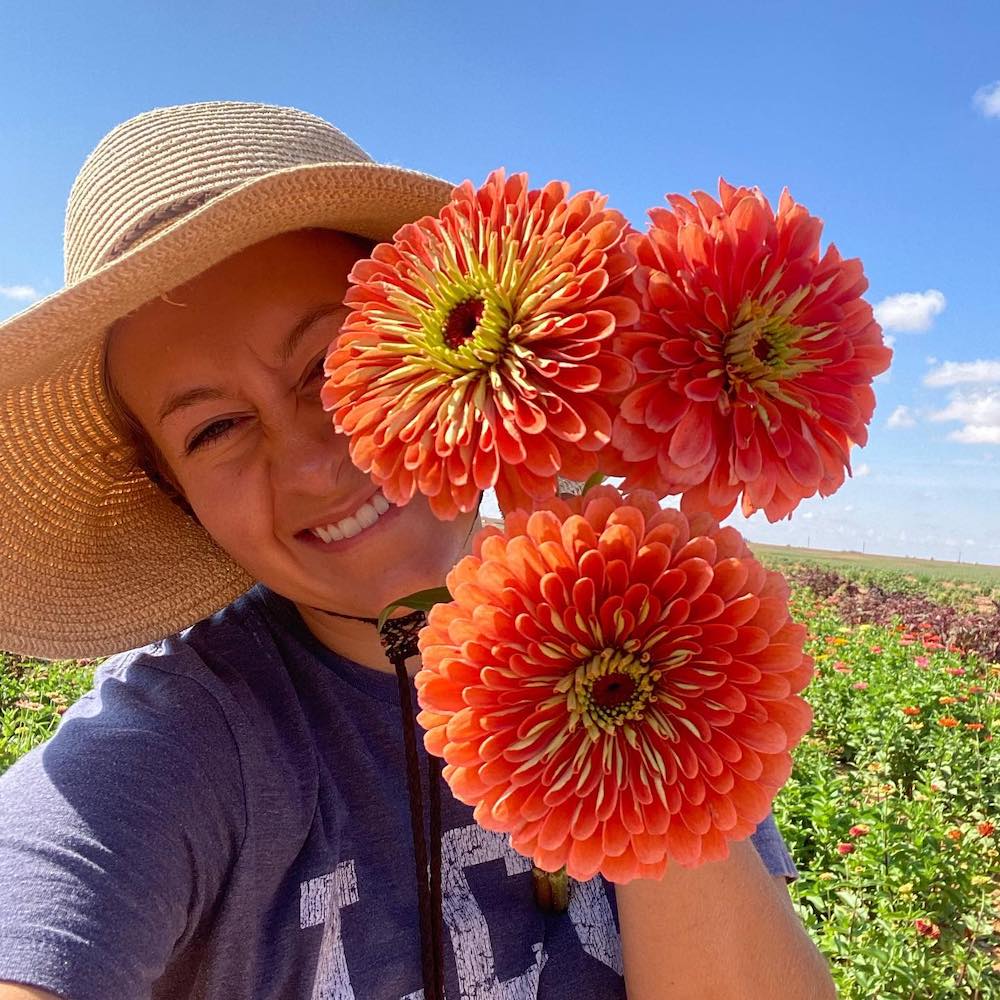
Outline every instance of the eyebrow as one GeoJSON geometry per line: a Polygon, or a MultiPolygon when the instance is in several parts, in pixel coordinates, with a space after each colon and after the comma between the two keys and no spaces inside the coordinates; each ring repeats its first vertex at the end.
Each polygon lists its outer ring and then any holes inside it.
{"type": "MultiPolygon", "coordinates": [[[[292,358],[302,339],[313,325],[324,317],[344,308],[343,303],[325,303],[312,309],[300,318],[292,327],[279,346],[275,356],[278,363],[283,366],[292,358]]],[[[157,415],[157,421],[160,425],[171,415],[180,409],[205,401],[224,398],[226,394],[216,387],[204,386],[197,386],[170,395],[164,402],[157,415]]]]}

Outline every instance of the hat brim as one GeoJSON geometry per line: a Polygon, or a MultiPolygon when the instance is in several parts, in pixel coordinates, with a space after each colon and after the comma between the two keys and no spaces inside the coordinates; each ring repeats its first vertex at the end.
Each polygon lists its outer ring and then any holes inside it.
{"type": "Polygon", "coordinates": [[[75,284],[69,285],[0,324],[0,553],[0,650],[50,659],[98,657],[141,646],[181,630],[222,608],[256,582],[136,468],[132,450],[113,432],[99,368],[104,334],[114,321],[246,247],[284,231],[321,226],[387,242],[403,224],[438,212],[454,190],[450,182],[405,168],[373,163],[329,163],[297,166],[252,179],[213,198],[75,284]]]}

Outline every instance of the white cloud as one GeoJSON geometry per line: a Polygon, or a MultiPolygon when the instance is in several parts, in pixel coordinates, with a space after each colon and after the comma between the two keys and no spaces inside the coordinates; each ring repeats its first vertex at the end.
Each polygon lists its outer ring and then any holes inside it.
{"type": "Polygon", "coordinates": [[[972,444],[1000,444],[1000,425],[993,426],[977,425],[968,425],[948,434],[949,439],[959,443],[972,444]]]}
{"type": "Polygon", "coordinates": [[[896,407],[890,415],[887,421],[887,427],[894,429],[908,428],[915,426],[917,422],[910,408],[904,405],[901,405],[896,407]]]}
{"type": "Polygon", "coordinates": [[[980,87],[973,96],[973,105],[987,118],[1000,118],[1000,81],[996,81],[991,84],[980,87]]]}
{"type": "Polygon", "coordinates": [[[886,346],[892,349],[895,345],[896,339],[893,335],[885,334],[883,338],[886,346]]]}
{"type": "Polygon", "coordinates": [[[931,419],[939,422],[954,421],[963,425],[948,434],[949,439],[963,444],[1000,444],[1000,387],[991,387],[984,389],[960,389],[953,392],[946,407],[931,414],[931,419]]]}
{"type": "Polygon", "coordinates": [[[867,463],[863,463],[853,468],[853,478],[860,478],[870,475],[871,469],[867,463]]]}
{"type": "Polygon", "coordinates": [[[930,329],[934,318],[946,308],[946,298],[939,290],[931,289],[923,292],[905,292],[889,296],[874,306],[875,319],[885,329],[891,329],[903,332],[922,332],[930,329]]]}
{"type": "Polygon", "coordinates": [[[6,286],[0,285],[0,296],[16,301],[32,301],[41,297],[40,293],[34,288],[28,285],[16,285],[6,286]]]}
{"type": "Polygon", "coordinates": [[[989,384],[1000,383],[1000,360],[979,359],[971,362],[961,362],[945,361],[937,368],[925,375],[923,381],[925,385],[933,387],[944,387],[962,384],[989,384]]]}

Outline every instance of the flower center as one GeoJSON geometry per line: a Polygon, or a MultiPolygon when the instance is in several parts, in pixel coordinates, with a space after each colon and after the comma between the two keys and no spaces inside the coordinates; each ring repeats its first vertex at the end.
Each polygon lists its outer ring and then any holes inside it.
{"type": "Polygon", "coordinates": [[[601,731],[610,734],[628,721],[641,719],[647,706],[656,699],[656,685],[662,671],[649,669],[649,653],[636,653],[621,649],[605,648],[579,664],[572,673],[563,678],[557,688],[567,695],[571,731],[578,723],[583,725],[593,740],[598,740],[601,731]]]}
{"type": "Polygon", "coordinates": [[[477,298],[471,298],[461,302],[452,308],[445,321],[443,331],[443,338],[446,345],[453,350],[458,348],[472,338],[482,318],[484,310],[484,302],[477,298]]]}
{"type": "Polygon", "coordinates": [[[804,336],[813,332],[813,328],[798,325],[790,321],[788,303],[776,307],[748,298],[739,308],[724,347],[724,360],[730,381],[767,382],[789,379],[815,368],[816,362],[805,359],[799,342],[804,336]]]}

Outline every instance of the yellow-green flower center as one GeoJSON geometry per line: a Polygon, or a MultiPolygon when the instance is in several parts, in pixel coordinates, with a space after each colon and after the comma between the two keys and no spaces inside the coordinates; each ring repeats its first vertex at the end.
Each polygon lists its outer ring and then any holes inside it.
{"type": "Polygon", "coordinates": [[[636,653],[614,648],[606,648],[582,662],[559,682],[556,689],[566,694],[570,718],[569,726],[571,730],[581,723],[593,739],[597,739],[601,730],[610,734],[627,722],[642,719],[646,708],[655,698],[656,685],[662,671],[649,669],[649,653],[636,653]]]}
{"type": "Polygon", "coordinates": [[[445,322],[443,332],[443,340],[448,347],[455,350],[474,336],[484,312],[485,304],[481,298],[470,298],[453,307],[445,322]]]}
{"type": "Polygon", "coordinates": [[[731,332],[726,339],[724,350],[725,363],[732,376],[752,382],[786,378],[803,370],[802,362],[797,365],[802,352],[796,345],[802,335],[811,331],[789,321],[787,317],[752,299],[748,299],[740,307],[731,332]]]}

